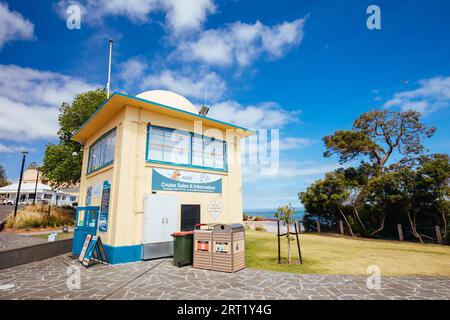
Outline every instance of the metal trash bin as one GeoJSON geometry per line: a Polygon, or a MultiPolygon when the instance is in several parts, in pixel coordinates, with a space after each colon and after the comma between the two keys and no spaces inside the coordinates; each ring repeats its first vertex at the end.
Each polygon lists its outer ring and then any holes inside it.
{"type": "Polygon", "coordinates": [[[185,231],[183,232],[176,232],[172,234],[174,239],[173,244],[174,248],[173,249],[173,265],[180,267],[193,264],[193,250],[192,252],[193,244],[193,237],[194,231],[185,231]]]}
{"type": "Polygon", "coordinates": [[[228,225],[224,224],[218,224],[214,226],[212,233],[213,246],[212,251],[212,270],[227,272],[235,272],[245,268],[245,227],[241,224],[232,224],[228,225]]]}
{"type": "Polygon", "coordinates": [[[212,227],[214,226],[210,225],[198,224],[194,233],[193,261],[193,267],[195,268],[211,270],[212,268],[212,227]],[[200,229],[203,225],[204,229],[200,229]]]}

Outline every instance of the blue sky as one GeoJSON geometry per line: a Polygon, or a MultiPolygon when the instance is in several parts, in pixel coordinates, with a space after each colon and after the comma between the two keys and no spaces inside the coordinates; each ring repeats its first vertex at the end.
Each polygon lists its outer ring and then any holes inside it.
{"type": "Polygon", "coordinates": [[[58,107],[62,101],[70,102],[74,94],[105,85],[107,70],[107,39],[115,39],[111,89],[135,94],[152,89],[169,89],[184,95],[195,104],[203,104],[203,92],[205,88],[212,116],[254,128],[279,128],[281,148],[279,170],[271,175],[261,175],[253,165],[244,169],[244,208],[272,208],[289,202],[299,207],[297,193],[337,165],[337,158],[324,159],[322,137],[340,129],[349,129],[355,117],[370,109],[390,108],[394,110],[413,108],[424,112],[423,121],[438,128],[436,135],[425,143],[434,152],[447,152],[450,148],[450,37],[450,1],[443,0],[429,1],[261,1],[165,0],[7,1],[0,1],[0,161],[11,180],[18,177],[20,166],[20,148],[30,149],[28,160],[41,163],[45,144],[56,141],[58,107]],[[81,10],[81,29],[69,30],[66,26],[66,8],[76,3],[81,10]],[[377,4],[381,10],[381,30],[369,30],[366,26],[367,6],[377,4]]]}

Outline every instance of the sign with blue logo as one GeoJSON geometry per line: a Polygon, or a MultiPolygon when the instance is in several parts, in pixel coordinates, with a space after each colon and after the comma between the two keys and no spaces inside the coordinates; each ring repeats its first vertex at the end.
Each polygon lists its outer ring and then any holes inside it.
{"type": "Polygon", "coordinates": [[[111,184],[106,179],[103,184],[103,189],[101,201],[101,205],[99,217],[99,232],[106,232],[107,230],[108,224],[108,220],[109,208],[110,198],[111,184]]]}
{"type": "Polygon", "coordinates": [[[222,178],[220,175],[197,172],[170,169],[154,168],[152,174],[152,190],[154,191],[158,190],[167,191],[194,192],[207,193],[222,193],[222,178]]]}

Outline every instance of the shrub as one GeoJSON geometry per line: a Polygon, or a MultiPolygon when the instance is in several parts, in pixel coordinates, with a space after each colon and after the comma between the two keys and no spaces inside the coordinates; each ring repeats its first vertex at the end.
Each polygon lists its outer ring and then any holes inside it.
{"type": "Polygon", "coordinates": [[[42,205],[27,205],[18,211],[16,218],[11,215],[5,224],[6,228],[23,229],[30,228],[34,228],[57,227],[65,225],[73,225],[74,221],[72,216],[60,208],[58,207],[52,207],[49,215],[48,211],[44,209],[42,205]]]}
{"type": "Polygon", "coordinates": [[[255,231],[261,231],[265,232],[266,230],[263,226],[259,225],[256,225],[255,227],[255,231]]]}
{"type": "Polygon", "coordinates": [[[266,220],[264,218],[259,216],[256,216],[252,219],[255,221],[261,221],[266,220]]]}

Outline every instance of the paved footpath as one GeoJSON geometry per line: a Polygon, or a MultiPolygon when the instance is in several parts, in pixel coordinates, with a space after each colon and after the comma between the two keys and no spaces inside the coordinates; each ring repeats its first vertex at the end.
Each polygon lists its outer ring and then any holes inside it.
{"type": "Polygon", "coordinates": [[[8,231],[2,231],[0,234],[0,252],[13,249],[30,246],[47,242],[47,240],[30,236],[18,234],[8,231]]]}
{"type": "Polygon", "coordinates": [[[95,265],[88,269],[81,267],[80,289],[69,290],[67,284],[70,271],[79,266],[67,254],[57,257],[7,269],[0,270],[0,299],[205,299],[366,299],[443,299],[450,300],[450,278],[414,277],[382,277],[380,290],[366,288],[366,277],[337,275],[306,275],[247,269],[231,274],[195,269],[188,267],[180,268],[172,266],[172,259],[165,259],[113,266],[95,265]]]}

